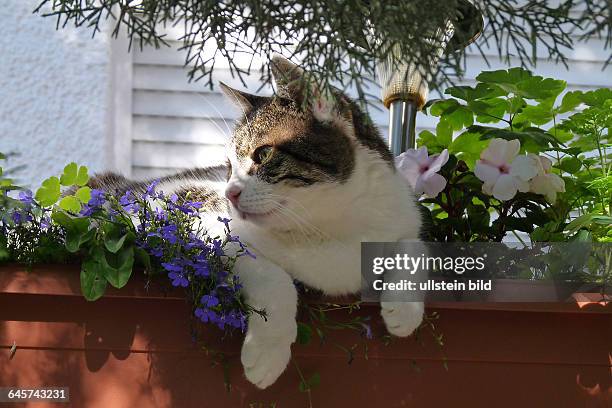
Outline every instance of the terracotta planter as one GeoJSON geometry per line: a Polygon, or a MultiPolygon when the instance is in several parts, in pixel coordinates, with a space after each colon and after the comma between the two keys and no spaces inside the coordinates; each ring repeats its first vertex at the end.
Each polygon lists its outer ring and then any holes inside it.
{"type": "MultiPolygon", "coordinates": [[[[0,272],[0,386],[70,386],[71,407],[304,407],[309,405],[308,394],[298,391],[299,378],[294,365],[269,389],[260,392],[243,378],[238,356],[241,341],[239,337],[222,339],[213,329],[207,336],[207,345],[226,352],[228,364],[211,364],[214,360],[194,344],[191,338],[187,304],[178,296],[143,290],[142,283],[135,281],[121,291],[113,291],[97,302],[89,303],[80,296],[78,270],[72,267],[41,267],[29,274],[19,267],[1,267],[0,272]],[[224,383],[224,371],[231,381],[231,390],[227,392],[224,383]],[[9,350],[15,342],[17,349],[11,360],[9,350]]],[[[413,339],[394,340],[388,346],[379,341],[370,341],[367,361],[360,346],[349,366],[345,352],[334,346],[334,342],[349,346],[362,341],[357,334],[345,330],[334,332],[323,346],[315,340],[308,346],[294,345],[293,352],[299,367],[305,376],[320,372],[321,382],[310,395],[313,407],[518,407],[606,407],[612,404],[611,366],[612,326],[612,306],[588,303],[583,304],[521,304],[430,303],[428,309],[439,313],[436,330],[444,335],[445,345],[442,350],[426,335],[423,345],[413,339]],[[444,368],[443,357],[447,358],[448,370],[444,368]]],[[[358,313],[373,316],[377,323],[378,307],[366,304],[358,313]]]]}

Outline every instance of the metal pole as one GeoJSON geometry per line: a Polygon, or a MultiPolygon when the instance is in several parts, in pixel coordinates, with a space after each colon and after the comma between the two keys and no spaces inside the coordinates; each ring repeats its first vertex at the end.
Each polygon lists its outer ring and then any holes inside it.
{"type": "Polygon", "coordinates": [[[395,100],[390,105],[389,139],[388,144],[393,155],[397,156],[408,149],[416,148],[416,114],[418,109],[415,103],[409,100],[395,100]]]}

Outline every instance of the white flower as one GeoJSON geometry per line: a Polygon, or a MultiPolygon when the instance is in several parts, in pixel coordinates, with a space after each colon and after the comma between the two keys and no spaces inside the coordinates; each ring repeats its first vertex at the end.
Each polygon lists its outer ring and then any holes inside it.
{"type": "Polygon", "coordinates": [[[447,182],[446,179],[437,173],[448,160],[449,155],[446,149],[438,155],[429,156],[426,147],[422,147],[418,149],[410,149],[396,157],[395,162],[398,170],[407,180],[417,194],[425,193],[428,197],[436,197],[445,187],[447,182]]]}
{"type": "Polygon", "coordinates": [[[556,196],[558,192],[565,192],[565,184],[562,178],[558,175],[551,172],[552,166],[552,162],[548,158],[535,155],[533,155],[538,162],[538,172],[536,176],[530,180],[529,184],[530,186],[530,191],[535,193],[544,195],[550,203],[554,203],[556,200],[556,196]]]}
{"type": "Polygon", "coordinates": [[[538,174],[539,161],[537,157],[521,155],[517,156],[520,149],[520,142],[517,140],[506,140],[497,138],[492,140],[487,148],[480,155],[481,160],[477,161],[474,173],[478,178],[484,182],[482,189],[484,193],[492,195],[499,200],[508,200],[514,197],[518,191],[525,192],[529,191],[529,180],[538,174]]]}

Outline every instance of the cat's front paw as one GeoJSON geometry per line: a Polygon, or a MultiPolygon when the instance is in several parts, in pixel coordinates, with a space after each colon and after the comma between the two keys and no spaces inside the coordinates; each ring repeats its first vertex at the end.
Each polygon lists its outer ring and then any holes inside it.
{"type": "Polygon", "coordinates": [[[381,314],[388,330],[390,334],[400,337],[406,337],[413,333],[415,329],[419,327],[423,319],[424,307],[423,303],[419,302],[381,302],[381,314]]]}
{"type": "Polygon", "coordinates": [[[288,364],[291,357],[290,341],[286,342],[275,340],[257,338],[248,334],[242,346],[241,359],[246,378],[260,389],[266,388],[275,382],[284,371],[288,364]]]}

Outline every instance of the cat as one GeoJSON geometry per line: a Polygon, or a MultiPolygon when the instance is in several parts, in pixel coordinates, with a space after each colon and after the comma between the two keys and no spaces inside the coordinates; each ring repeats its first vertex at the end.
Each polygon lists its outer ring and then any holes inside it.
{"type": "MultiPolygon", "coordinates": [[[[415,196],[408,184],[395,170],[393,157],[375,126],[357,104],[337,89],[332,95],[322,93],[308,80],[301,81],[307,73],[286,59],[276,55],[270,63],[276,85],[276,94],[270,97],[252,95],[221,84],[222,91],[243,111],[227,146],[227,166],[188,170],[178,174],[161,178],[158,189],[167,193],[185,194],[190,191],[190,199],[200,198],[207,206],[202,220],[212,235],[219,226],[217,216],[230,217],[232,230],[255,253],[256,258],[240,257],[233,270],[241,280],[246,301],[256,308],[266,310],[266,320],[257,315],[250,316],[240,358],[247,379],[261,389],[274,383],[288,365],[297,332],[296,314],[298,302],[294,279],[330,295],[358,294],[361,286],[360,257],[360,242],[418,240],[422,223],[415,196]]],[[[381,302],[381,313],[389,333],[401,337],[410,335],[422,322],[423,303],[381,302]]],[[[97,176],[90,184],[94,187],[119,190],[140,190],[148,183],[131,181],[111,173],[97,176]]]]}

